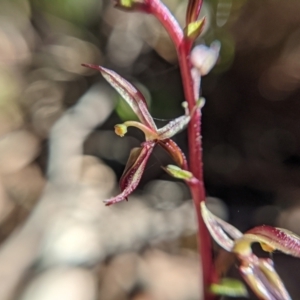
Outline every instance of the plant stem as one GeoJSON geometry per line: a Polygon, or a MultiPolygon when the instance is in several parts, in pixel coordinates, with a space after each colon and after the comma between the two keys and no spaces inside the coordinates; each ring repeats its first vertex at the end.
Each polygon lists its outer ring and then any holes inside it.
{"type": "MultiPolygon", "coordinates": [[[[188,129],[190,169],[194,176],[198,179],[198,183],[194,183],[189,185],[192,195],[197,216],[198,226],[198,243],[199,255],[201,260],[200,269],[202,269],[202,275],[203,295],[202,299],[209,300],[215,299],[215,296],[209,293],[208,288],[213,281],[214,280],[215,272],[212,255],[212,246],[209,233],[204,223],[200,210],[200,203],[205,200],[205,190],[203,180],[202,144],[201,137],[201,110],[197,109],[193,115],[189,124],[188,129]]],[[[174,43],[177,50],[183,85],[185,98],[188,103],[189,111],[193,110],[196,104],[196,100],[194,94],[194,82],[191,74],[190,51],[190,42],[184,38],[183,32],[178,23],[168,9],[158,0],[146,0],[147,4],[149,7],[149,12],[155,16],[161,23],[167,31],[174,43]]]]}
{"type": "Polygon", "coordinates": [[[149,13],[150,13],[156,17],[160,22],[168,33],[174,43],[176,48],[178,49],[182,43],[183,39],[183,32],[177,21],[166,6],[159,0],[147,0],[145,1],[149,8],[149,13]]]}
{"type": "MultiPolygon", "coordinates": [[[[200,210],[200,203],[205,200],[205,189],[203,179],[202,143],[201,132],[201,110],[197,109],[193,115],[188,127],[189,153],[189,169],[198,180],[198,183],[189,185],[192,195],[197,216],[198,226],[198,245],[201,262],[200,266],[202,269],[202,275],[204,299],[207,300],[215,299],[215,296],[209,293],[208,288],[213,281],[214,280],[215,272],[212,255],[212,245],[210,235],[204,223],[200,210]]],[[[189,58],[189,53],[187,53],[187,48],[183,46],[178,49],[179,62],[186,101],[188,102],[190,111],[194,108],[196,104],[194,96],[194,91],[193,80],[191,74],[191,66],[189,58]]]]}

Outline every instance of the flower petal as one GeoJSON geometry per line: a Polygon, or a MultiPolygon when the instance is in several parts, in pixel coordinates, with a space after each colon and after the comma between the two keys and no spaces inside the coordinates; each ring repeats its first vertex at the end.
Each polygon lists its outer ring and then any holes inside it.
{"type": "Polygon", "coordinates": [[[251,289],[259,298],[259,299],[266,300],[280,300],[276,298],[272,295],[272,294],[266,287],[261,280],[258,275],[251,266],[245,266],[241,265],[239,269],[242,276],[251,289]]]}
{"type": "Polygon", "coordinates": [[[169,122],[168,124],[161,128],[157,130],[158,138],[159,140],[163,140],[169,138],[173,136],[184,129],[188,124],[192,116],[198,108],[202,108],[205,104],[205,100],[202,96],[200,99],[197,99],[196,104],[191,111],[190,113],[189,111],[187,102],[183,102],[182,105],[185,110],[185,115],[179,117],[169,122]]]}
{"type": "Polygon", "coordinates": [[[146,125],[150,128],[155,131],[157,130],[155,123],[148,110],[147,104],[145,99],[141,92],[138,90],[130,83],[115,72],[113,71],[97,65],[87,64],[82,64],[83,66],[98,70],[102,75],[118,93],[122,96],[138,117],[142,123],[146,125]]]}
{"type": "Polygon", "coordinates": [[[211,235],[214,239],[220,246],[229,252],[233,249],[234,245],[234,243],[233,239],[237,239],[242,237],[243,235],[238,229],[214,215],[208,210],[204,202],[202,202],[201,205],[201,211],[203,219],[211,235]]]}
{"type": "Polygon", "coordinates": [[[159,145],[165,149],[177,165],[179,166],[183,169],[187,169],[187,161],[185,156],[181,149],[179,147],[173,140],[169,139],[164,139],[166,140],[159,140],[157,141],[159,145]]]}
{"type": "Polygon", "coordinates": [[[151,153],[156,143],[145,142],[142,148],[135,148],[131,151],[130,156],[120,181],[120,186],[122,193],[114,197],[104,201],[105,205],[110,205],[124,200],[134,191],[139,183],[143,173],[145,169],[146,164],[151,153]]]}
{"type": "Polygon", "coordinates": [[[278,295],[279,299],[286,300],[290,300],[291,298],[284,285],[281,279],[275,270],[273,261],[270,259],[259,259],[259,267],[260,269],[264,274],[274,289],[273,288],[273,293],[278,295]]]}

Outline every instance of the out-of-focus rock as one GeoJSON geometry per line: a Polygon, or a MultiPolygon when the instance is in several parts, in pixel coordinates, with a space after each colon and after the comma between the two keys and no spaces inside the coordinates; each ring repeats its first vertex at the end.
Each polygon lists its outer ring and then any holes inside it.
{"type": "Polygon", "coordinates": [[[79,74],[83,74],[87,72],[87,69],[82,67],[78,62],[82,61],[83,56],[85,61],[90,62],[96,62],[100,65],[101,54],[99,49],[93,44],[83,40],[71,36],[65,35],[60,35],[57,39],[55,44],[51,45],[46,49],[48,53],[52,56],[54,60],[58,65],[59,67],[68,72],[79,74]]]}
{"type": "Polygon", "coordinates": [[[43,176],[41,171],[37,165],[32,164],[14,173],[8,174],[3,178],[4,183],[7,191],[11,198],[15,201],[20,205],[30,210],[34,205],[41,195],[46,182],[45,178],[43,176]]]}
{"type": "Polygon", "coordinates": [[[200,293],[199,282],[200,282],[198,261],[197,258],[177,256],[170,255],[157,250],[151,250],[145,256],[144,263],[140,265],[140,271],[141,280],[147,292],[156,300],[175,300],[196,299],[200,299],[200,293]]]}
{"type": "Polygon", "coordinates": [[[88,270],[77,268],[67,268],[61,267],[57,268],[51,269],[39,275],[30,283],[21,297],[20,300],[92,300],[96,299],[96,283],[93,274],[88,270]]]}
{"type": "Polygon", "coordinates": [[[84,156],[82,163],[82,173],[81,182],[97,190],[104,198],[109,196],[112,191],[114,187],[116,182],[116,178],[114,173],[111,168],[104,164],[98,159],[92,156],[84,156]]]}
{"type": "Polygon", "coordinates": [[[133,252],[129,252],[131,253],[126,253],[116,256],[108,265],[104,276],[101,282],[99,290],[99,299],[104,300],[116,300],[127,299],[127,295],[133,290],[138,281],[138,266],[140,262],[140,258],[139,255],[133,252]]]}
{"type": "Polygon", "coordinates": [[[25,130],[18,130],[10,133],[4,136],[0,140],[0,172],[3,174],[7,174],[16,172],[20,170],[32,162],[37,156],[39,152],[39,142],[37,138],[31,133],[25,130]]]}
{"type": "Polygon", "coordinates": [[[154,180],[146,185],[145,190],[149,194],[155,196],[150,199],[151,204],[158,209],[173,209],[183,203],[184,197],[184,191],[181,184],[177,182],[168,181],[164,180],[154,180]]]}
{"type": "Polygon", "coordinates": [[[74,265],[92,265],[102,258],[103,254],[102,248],[106,241],[101,242],[101,237],[98,232],[97,228],[93,223],[86,220],[82,220],[79,216],[74,216],[73,212],[61,210],[63,212],[52,218],[52,225],[47,228],[42,248],[41,258],[43,266],[49,266],[61,264],[74,265]]]}
{"type": "Polygon", "coordinates": [[[64,199],[65,203],[56,214],[52,213],[52,218],[46,230],[41,249],[41,260],[44,265],[66,264],[77,265],[91,265],[98,261],[102,261],[109,256],[132,250],[139,250],[150,244],[156,244],[164,240],[173,240],[184,234],[190,234],[196,231],[196,225],[194,213],[191,203],[186,203],[173,210],[166,211],[156,210],[149,207],[140,199],[131,197],[128,203],[125,201],[114,206],[106,207],[102,202],[102,193],[94,189],[86,187],[80,190],[76,189],[68,195],[63,197],[69,197],[69,200],[64,199]]]}
{"type": "MultiPolygon", "coordinates": [[[[10,200],[7,194],[2,182],[0,182],[0,222],[1,226],[3,225],[2,222],[9,214],[13,209],[14,207],[14,203],[11,201],[10,200]]],[[[0,231],[0,235],[1,237],[1,232],[3,229],[2,227],[0,231]]],[[[2,178],[0,178],[0,181],[2,181],[2,178]]]]}

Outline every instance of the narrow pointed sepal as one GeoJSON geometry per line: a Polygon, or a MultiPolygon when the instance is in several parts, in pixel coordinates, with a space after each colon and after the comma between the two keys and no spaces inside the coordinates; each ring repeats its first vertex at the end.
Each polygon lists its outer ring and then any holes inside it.
{"type": "Polygon", "coordinates": [[[159,129],[158,130],[158,135],[160,140],[170,138],[181,131],[186,128],[191,118],[189,115],[183,115],[173,120],[163,127],[159,129]]]}
{"type": "Polygon", "coordinates": [[[234,246],[234,240],[240,238],[244,235],[239,230],[230,224],[219,218],[210,212],[207,208],[204,202],[202,202],[201,205],[201,213],[204,221],[208,230],[215,241],[217,243],[224,249],[229,252],[231,252],[234,246]]]}
{"type": "Polygon", "coordinates": [[[167,152],[178,166],[183,169],[188,169],[186,157],[180,148],[173,140],[169,139],[165,139],[163,140],[159,140],[157,141],[160,146],[167,152]]]}
{"type": "Polygon", "coordinates": [[[147,104],[145,99],[141,92],[138,90],[130,83],[115,72],[106,68],[97,65],[87,64],[82,64],[83,66],[94,69],[99,71],[102,75],[115,90],[121,95],[137,116],[143,124],[144,124],[155,131],[157,130],[155,123],[153,119],[148,110],[147,104]]]}
{"type": "Polygon", "coordinates": [[[120,181],[120,185],[121,193],[114,197],[104,201],[105,204],[108,205],[114,204],[121,201],[126,200],[129,195],[135,190],[140,181],[146,166],[147,160],[148,162],[149,157],[153,150],[155,143],[150,143],[145,142],[141,148],[134,148],[131,152],[128,162],[126,166],[123,174],[120,181]]]}

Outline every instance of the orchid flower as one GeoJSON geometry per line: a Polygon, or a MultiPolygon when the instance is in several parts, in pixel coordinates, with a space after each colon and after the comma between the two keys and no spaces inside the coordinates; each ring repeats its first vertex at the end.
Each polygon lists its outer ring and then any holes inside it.
{"type": "MultiPolygon", "coordinates": [[[[259,243],[264,251],[271,252],[278,250],[284,253],[300,258],[300,237],[293,233],[285,229],[268,226],[265,225],[256,227],[243,234],[238,229],[211,213],[207,208],[204,201],[200,204],[201,214],[205,224],[215,242],[225,250],[234,254],[240,262],[239,271],[246,282],[258,297],[263,300],[292,300],[274,267],[274,262],[268,258],[258,258],[252,251],[251,247],[252,243],[259,243]]],[[[223,278],[221,281],[211,284],[210,291],[215,294],[230,296],[247,296],[247,291],[241,282],[233,279],[223,278]]],[[[164,168],[168,174],[178,179],[182,179],[189,184],[194,184],[197,180],[192,173],[177,166],[169,165],[164,168]]]]}
{"type": "MultiPolygon", "coordinates": [[[[186,111],[184,115],[173,120],[163,127],[158,129],[152,117],[149,112],[146,101],[142,93],[138,90],[130,83],[113,71],[97,65],[83,64],[83,66],[98,70],[102,75],[110,84],[124,99],[132,109],[137,116],[140,122],[134,121],[127,121],[122,124],[115,125],[115,133],[121,137],[125,135],[128,127],[135,127],[141,130],[145,135],[145,140],[139,148],[134,148],[131,152],[124,171],[120,180],[120,185],[121,193],[114,197],[104,201],[108,206],[126,199],[136,188],[140,181],[150,155],[157,144],[166,150],[177,165],[182,169],[187,170],[187,162],[185,156],[179,147],[171,138],[174,135],[185,128],[189,122],[193,112],[189,113],[187,107],[184,107],[186,111]]],[[[198,107],[204,104],[203,99],[198,102],[198,107]]]]}
{"type": "Polygon", "coordinates": [[[252,243],[258,242],[264,251],[271,252],[278,250],[282,252],[300,258],[300,237],[285,229],[268,226],[265,225],[256,227],[243,234],[238,229],[212,214],[207,208],[204,202],[201,205],[201,212],[205,223],[215,241],[226,251],[234,253],[240,262],[239,270],[243,278],[259,298],[265,300],[290,300],[291,298],[275,269],[273,261],[268,258],[260,258],[253,254],[251,247],[252,243]]]}

